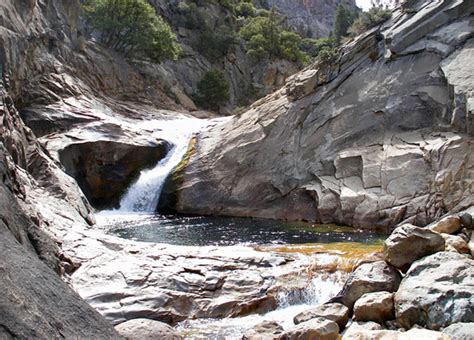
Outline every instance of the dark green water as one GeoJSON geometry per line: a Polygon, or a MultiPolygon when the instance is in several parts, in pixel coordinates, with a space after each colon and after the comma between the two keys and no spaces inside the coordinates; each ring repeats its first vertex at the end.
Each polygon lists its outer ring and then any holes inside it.
{"type": "Polygon", "coordinates": [[[216,217],[193,217],[150,215],[98,215],[99,224],[106,232],[124,238],[138,241],[193,246],[226,246],[242,244],[249,245],[290,244],[350,242],[376,243],[384,239],[385,235],[381,233],[354,230],[346,227],[316,226],[306,223],[289,223],[263,219],[216,217]]]}

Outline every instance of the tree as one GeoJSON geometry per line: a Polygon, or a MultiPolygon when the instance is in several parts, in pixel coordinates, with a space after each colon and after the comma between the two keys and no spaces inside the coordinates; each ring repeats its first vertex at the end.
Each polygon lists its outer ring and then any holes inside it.
{"type": "Polygon", "coordinates": [[[381,6],[378,7],[374,7],[370,8],[368,12],[362,12],[359,16],[354,22],[349,29],[349,33],[353,35],[358,35],[366,31],[371,28],[376,26],[388,20],[391,16],[391,11],[381,6]]]}
{"type": "Polygon", "coordinates": [[[334,20],[332,35],[336,43],[336,44],[340,44],[341,38],[347,35],[348,30],[352,23],[351,20],[351,13],[341,4],[339,4],[336,11],[335,22],[334,20]]]}
{"type": "Polygon", "coordinates": [[[285,23],[285,18],[280,16],[274,6],[270,11],[266,12],[264,16],[258,16],[249,18],[243,27],[239,30],[239,35],[246,43],[247,53],[259,59],[269,57],[282,58],[293,61],[306,63],[309,57],[301,50],[302,42],[302,38],[296,33],[288,29],[285,23]]]}
{"type": "Polygon", "coordinates": [[[218,110],[220,106],[228,102],[229,98],[229,84],[223,72],[216,70],[209,70],[199,82],[197,86],[198,91],[197,92],[196,101],[198,105],[209,109],[218,110]]]}
{"type": "Polygon", "coordinates": [[[140,55],[145,56],[156,62],[160,62],[166,59],[175,59],[179,56],[180,50],[176,37],[169,26],[161,17],[157,15],[153,7],[146,0],[85,0],[82,7],[87,24],[95,31],[99,34],[100,42],[108,47],[125,54],[125,56],[140,55]]]}

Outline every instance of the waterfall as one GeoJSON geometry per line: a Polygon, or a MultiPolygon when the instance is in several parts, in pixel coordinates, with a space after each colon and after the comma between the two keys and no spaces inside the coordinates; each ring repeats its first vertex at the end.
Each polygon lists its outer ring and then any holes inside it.
{"type": "Polygon", "coordinates": [[[161,131],[159,137],[173,144],[165,158],[160,161],[154,168],[141,171],[139,177],[135,183],[131,185],[121,200],[118,212],[123,213],[129,213],[133,212],[140,213],[154,213],[157,206],[164,183],[166,179],[171,172],[181,161],[187,150],[189,142],[193,135],[211,124],[214,120],[204,120],[193,118],[181,118],[179,119],[156,121],[154,123],[145,125],[149,129],[155,124],[161,131]]]}

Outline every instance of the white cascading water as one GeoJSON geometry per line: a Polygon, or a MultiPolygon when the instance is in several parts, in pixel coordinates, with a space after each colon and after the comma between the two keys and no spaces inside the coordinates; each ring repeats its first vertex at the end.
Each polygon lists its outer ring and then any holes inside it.
{"type": "Polygon", "coordinates": [[[161,132],[159,137],[173,144],[166,157],[160,161],[154,168],[141,171],[138,179],[127,191],[120,201],[120,208],[115,212],[124,213],[154,213],[158,203],[165,180],[172,170],[179,164],[186,152],[192,135],[200,131],[211,124],[212,120],[202,120],[194,118],[182,118],[170,120],[161,120],[147,124],[147,129],[152,129],[154,124],[161,132]]]}

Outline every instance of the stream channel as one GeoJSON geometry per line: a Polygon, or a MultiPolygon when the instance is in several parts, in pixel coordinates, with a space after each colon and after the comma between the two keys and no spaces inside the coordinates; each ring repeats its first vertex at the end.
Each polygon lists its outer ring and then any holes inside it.
{"type": "Polygon", "coordinates": [[[276,309],[265,314],[252,314],[236,318],[186,320],[180,323],[176,327],[186,339],[240,339],[250,329],[264,320],[276,321],[286,329],[293,325],[293,316],[312,307],[324,303],[339,292],[348,273],[357,262],[380,251],[385,235],[378,233],[361,232],[351,228],[303,223],[292,223],[260,219],[223,217],[185,216],[167,216],[155,214],[155,209],[159,201],[161,190],[167,177],[185,155],[189,142],[193,135],[207,128],[221,123],[224,119],[212,120],[200,120],[191,118],[162,121],[159,127],[163,134],[162,138],[173,143],[171,150],[154,168],[143,170],[138,179],[122,197],[119,209],[99,212],[96,216],[98,225],[105,233],[136,241],[185,246],[213,246],[217,247],[242,246],[267,252],[288,253],[296,254],[309,263],[313,261],[321,261],[321,256],[330,255],[333,260],[336,255],[339,265],[332,269],[324,268],[324,272],[315,271],[312,279],[304,291],[283,290],[277,293],[276,299],[279,305],[276,309]]]}

